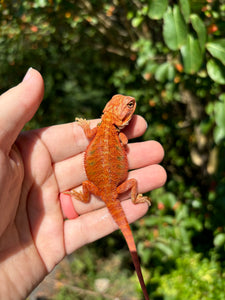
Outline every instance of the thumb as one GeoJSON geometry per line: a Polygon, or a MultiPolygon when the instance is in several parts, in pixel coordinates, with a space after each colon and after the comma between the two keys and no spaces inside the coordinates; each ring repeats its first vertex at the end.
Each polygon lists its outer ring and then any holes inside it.
{"type": "Polygon", "coordinates": [[[0,96],[0,147],[6,151],[9,151],[12,145],[25,124],[32,118],[38,108],[43,97],[44,91],[44,85],[42,77],[39,72],[34,69],[30,68],[27,72],[22,82],[16,86],[12,88],[0,96]]]}

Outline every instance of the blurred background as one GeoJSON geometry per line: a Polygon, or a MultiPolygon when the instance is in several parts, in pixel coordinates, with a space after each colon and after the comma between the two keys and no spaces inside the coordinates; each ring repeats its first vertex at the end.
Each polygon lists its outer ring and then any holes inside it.
{"type": "MultiPolygon", "coordinates": [[[[147,120],[149,127],[141,140],[155,139],[161,143],[165,150],[165,158],[162,164],[167,169],[168,179],[165,187],[151,192],[152,205],[147,215],[132,226],[151,300],[186,299],[192,300],[205,299],[225,299],[225,75],[225,5],[223,0],[128,0],[70,0],[42,0],[28,1],[0,0],[0,93],[21,81],[29,66],[39,69],[45,80],[45,94],[43,102],[32,121],[26,125],[26,130],[73,121],[75,116],[90,118],[100,117],[103,108],[112,95],[119,93],[135,96],[137,103],[137,112],[147,120]]],[[[51,276],[48,288],[42,284],[31,299],[142,299],[142,295],[125,242],[121,234],[117,232],[108,237],[81,249],[63,261],[51,276]]]]}

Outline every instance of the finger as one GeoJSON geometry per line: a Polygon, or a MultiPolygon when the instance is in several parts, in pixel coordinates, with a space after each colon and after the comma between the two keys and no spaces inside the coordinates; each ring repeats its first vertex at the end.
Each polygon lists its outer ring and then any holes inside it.
{"type": "Polygon", "coordinates": [[[44,91],[44,87],[43,80],[39,72],[33,69],[29,69],[23,81],[15,87],[9,90],[0,96],[0,143],[2,147],[8,151],[16,139],[19,133],[22,129],[26,122],[30,120],[36,111],[42,99],[44,91]]]}
{"type": "Polygon", "coordinates": [[[66,218],[69,219],[73,219],[79,217],[78,213],[76,212],[72,201],[71,196],[63,193],[60,193],[59,198],[63,215],[64,219],[66,218]]]}
{"type": "MultiPolygon", "coordinates": [[[[159,165],[152,165],[142,168],[129,172],[128,177],[128,179],[133,178],[137,180],[138,186],[137,184],[138,192],[139,193],[145,193],[149,191],[160,187],[164,185],[166,181],[167,176],[165,171],[163,167],[159,165]]],[[[72,201],[76,212],[80,215],[85,214],[88,212],[95,210],[101,207],[105,206],[104,202],[92,194],[91,193],[90,202],[87,204],[82,202],[72,197],[72,201]]],[[[130,191],[128,191],[118,198],[122,200],[128,199],[130,196],[130,191]]],[[[76,190],[80,191],[83,190],[81,186],[76,190]]]]}
{"type": "MultiPolygon", "coordinates": [[[[65,160],[66,161],[59,162],[54,165],[54,169],[56,177],[59,187],[60,191],[64,191],[80,185],[83,181],[87,179],[84,167],[84,157],[83,153],[78,155],[77,155],[65,160]]],[[[164,151],[162,147],[158,142],[152,141],[147,141],[145,142],[129,144],[128,149],[128,156],[129,168],[132,169],[140,168],[148,165],[161,163],[164,155],[164,151]]]]}
{"type": "Polygon", "coordinates": [[[124,128],[123,132],[127,137],[129,139],[135,138],[143,135],[147,128],[147,123],[145,119],[142,116],[138,115],[133,115],[133,116],[130,122],[129,121],[129,125],[124,128]]]}
{"type": "MultiPolygon", "coordinates": [[[[90,243],[105,236],[118,229],[118,227],[112,218],[107,208],[105,207],[98,210],[93,211],[83,215],[73,220],[69,220],[65,221],[64,226],[65,243],[66,253],[69,254],[86,244],[90,243]]],[[[122,202],[122,206],[129,223],[133,222],[143,216],[147,212],[148,208],[148,204],[141,204],[135,205],[129,200],[122,202]]]]}
{"type": "Polygon", "coordinates": [[[134,169],[146,166],[152,164],[156,164],[160,163],[163,159],[164,155],[164,150],[161,144],[155,141],[151,140],[151,141],[140,142],[136,143],[132,143],[128,144],[127,149],[127,154],[129,166],[129,169],[134,169]]]}
{"type": "MultiPolygon", "coordinates": [[[[58,162],[64,160],[69,157],[74,156],[84,151],[90,142],[85,135],[83,129],[75,122],[71,123],[53,126],[41,129],[35,130],[41,138],[43,142],[47,147],[50,154],[53,162],[58,162]]],[[[147,125],[145,120],[140,116],[135,115],[132,121],[126,131],[128,138],[133,138],[141,136],[145,132],[147,125]]],[[[91,127],[95,127],[100,121],[100,119],[90,120],[91,127]]]]}

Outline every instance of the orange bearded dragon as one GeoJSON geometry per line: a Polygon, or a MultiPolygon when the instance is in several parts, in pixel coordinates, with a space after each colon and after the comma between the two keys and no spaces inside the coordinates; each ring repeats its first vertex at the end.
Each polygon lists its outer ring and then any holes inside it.
{"type": "Polygon", "coordinates": [[[142,196],[141,194],[137,195],[137,183],[135,179],[127,179],[128,173],[128,162],[125,148],[128,142],[126,135],[120,131],[128,124],[132,117],[136,107],[136,103],[134,97],[119,95],[115,95],[106,105],[103,111],[101,122],[95,128],[91,129],[88,121],[84,119],[76,118],[76,120],[83,129],[86,135],[91,141],[86,150],[84,158],[84,164],[88,180],[82,183],[83,192],[78,192],[72,189],[69,193],[76,199],[86,203],[90,201],[90,193],[94,194],[104,201],[110,213],[122,232],[129,248],[139,281],[142,288],[145,300],[149,299],[147,291],[142,274],[135,244],[131,230],[124,212],[121,205],[118,195],[131,189],[131,200],[135,203],[147,202],[150,206],[150,201],[148,197],[142,196]]]}

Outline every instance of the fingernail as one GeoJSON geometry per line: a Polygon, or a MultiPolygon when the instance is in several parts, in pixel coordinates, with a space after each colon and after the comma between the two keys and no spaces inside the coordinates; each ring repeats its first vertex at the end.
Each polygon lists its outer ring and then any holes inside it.
{"type": "Polygon", "coordinates": [[[22,81],[24,81],[28,80],[31,76],[31,72],[29,72],[33,69],[32,68],[31,66],[26,73],[22,81]]]}

